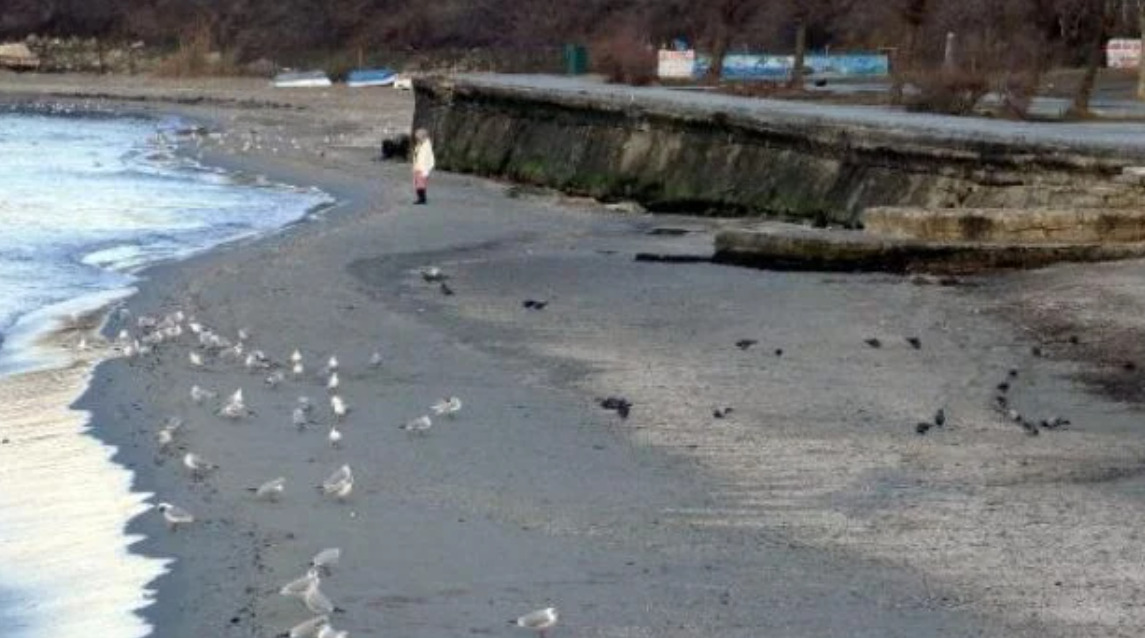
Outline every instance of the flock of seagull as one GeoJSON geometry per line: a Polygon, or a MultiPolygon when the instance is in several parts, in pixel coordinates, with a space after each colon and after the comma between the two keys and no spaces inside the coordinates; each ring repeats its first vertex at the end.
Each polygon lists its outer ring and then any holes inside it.
{"type": "MultiPolygon", "coordinates": [[[[124,357],[131,358],[152,353],[162,345],[191,341],[186,363],[193,368],[205,369],[210,365],[233,364],[263,376],[266,387],[275,388],[289,381],[308,381],[303,354],[297,349],[284,361],[277,361],[261,350],[252,348],[249,331],[241,329],[233,341],[178,309],[161,317],[141,316],[134,322],[135,334],[126,328],[119,331],[114,344],[124,357]]],[[[330,616],[339,609],[321,590],[322,579],[330,576],[341,558],[341,548],[326,548],[312,558],[306,573],[281,587],[279,595],[300,600],[311,616],[288,630],[282,638],[348,638],[348,631],[335,629],[330,616]]],[[[326,439],[332,448],[340,449],[344,436],[341,428],[352,409],[340,394],[339,359],[332,354],[318,374],[327,390],[331,420],[326,439]]],[[[212,411],[221,419],[237,421],[255,414],[247,404],[241,387],[220,399],[219,392],[195,384],[189,390],[192,402],[212,411]]],[[[453,417],[461,411],[462,402],[457,396],[443,397],[430,407],[429,412],[398,426],[409,433],[424,434],[432,427],[434,417],[453,417]]],[[[349,464],[342,464],[317,486],[323,497],[340,502],[348,500],[354,491],[354,474],[349,464]]],[[[510,623],[537,632],[542,637],[557,621],[557,609],[550,607],[525,614],[510,623]]],[[[171,532],[195,523],[196,517],[185,508],[166,502],[156,505],[171,532]]],[[[161,453],[169,453],[178,439],[184,423],[180,417],[170,417],[156,430],[155,439],[161,453]]],[[[202,480],[219,467],[197,452],[187,451],[182,454],[182,464],[193,480],[202,480]]],[[[280,476],[248,489],[256,500],[274,502],[286,491],[286,478],[280,476]]],[[[298,397],[291,416],[292,424],[301,431],[314,424],[314,402],[305,395],[298,397]]],[[[383,362],[382,353],[375,351],[367,364],[372,368],[380,368],[383,362]]],[[[131,316],[125,307],[118,312],[124,322],[131,316]]]]}

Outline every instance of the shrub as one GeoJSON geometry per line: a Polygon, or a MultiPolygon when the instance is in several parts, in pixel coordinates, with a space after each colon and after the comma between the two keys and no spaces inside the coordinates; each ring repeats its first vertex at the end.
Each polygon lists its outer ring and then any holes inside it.
{"type": "Polygon", "coordinates": [[[989,91],[990,83],[985,74],[961,70],[942,70],[918,75],[909,82],[918,91],[907,99],[907,110],[955,115],[965,115],[973,112],[978,103],[989,91]]]}
{"type": "Polygon", "coordinates": [[[657,77],[657,51],[645,42],[643,33],[632,23],[623,23],[604,32],[594,40],[590,48],[590,63],[595,71],[604,75],[608,82],[635,85],[645,85],[654,83],[657,77]]]}
{"type": "Polygon", "coordinates": [[[214,50],[210,26],[203,21],[189,29],[180,39],[179,46],[172,54],[161,60],[156,69],[158,75],[170,77],[193,77],[231,75],[239,75],[239,69],[233,58],[214,50]]]}

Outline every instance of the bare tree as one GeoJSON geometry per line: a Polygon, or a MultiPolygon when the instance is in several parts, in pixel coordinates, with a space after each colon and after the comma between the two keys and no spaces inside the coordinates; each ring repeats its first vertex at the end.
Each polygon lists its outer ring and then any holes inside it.
{"type": "Polygon", "coordinates": [[[1145,0],[1137,0],[1138,15],[1137,16],[1139,36],[1142,45],[1141,54],[1138,60],[1138,80],[1136,94],[1138,99],[1145,100],[1145,0]]]}
{"type": "Polygon", "coordinates": [[[1117,13],[1116,0],[1086,0],[1075,7],[1080,14],[1085,34],[1081,44],[1085,47],[1085,70],[1068,113],[1074,117],[1087,117],[1090,113],[1090,103],[1095,86],[1099,68],[1103,59],[1105,43],[1117,13]]]}

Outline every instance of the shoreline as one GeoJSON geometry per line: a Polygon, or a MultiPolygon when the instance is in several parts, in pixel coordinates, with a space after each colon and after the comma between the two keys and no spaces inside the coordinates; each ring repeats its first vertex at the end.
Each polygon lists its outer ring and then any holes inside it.
{"type": "Polygon", "coordinates": [[[1069,361],[1029,358],[1027,340],[1001,314],[1023,284],[1092,271],[1076,268],[982,279],[978,288],[916,286],[899,277],[764,273],[713,266],[634,264],[630,255],[705,244],[722,221],[628,215],[507,198],[499,185],[466,176],[437,175],[428,210],[406,206],[406,166],[369,164],[370,145],[274,157],[204,155],[285,180],[317,180],[343,204],[307,224],[147,270],[130,307],[139,313],[182,308],[228,334],[251,328],[253,344],[280,358],[298,346],[312,369],[337,350],[351,412],[342,451],[324,444],[325,422],[300,435],[288,421],[296,393],[324,397],[320,378],[267,391],[258,377],[221,363],[190,371],[182,348],[148,359],[102,363],[80,407],[93,410],[141,485],[201,516],[200,524],[169,536],[155,515],[137,517],[128,532],[149,535],[135,550],[179,557],[146,616],[164,637],[277,635],[307,614],[275,591],[319,548],[340,545],[348,559],[330,580],[328,594],[347,611],[335,620],[354,635],[508,634],[503,621],[551,601],[562,609],[561,636],[901,636],[934,635],[1047,636],[1133,635],[1143,622],[1136,612],[1111,609],[1135,599],[1124,583],[1104,581],[1130,557],[1140,508],[1125,485],[1086,480],[1111,467],[1131,470],[1141,445],[1127,434],[1133,413],[1080,393],[1069,361]],[[1010,365],[1022,368],[1015,403],[1025,410],[1065,409],[1080,427],[1029,438],[988,409],[989,391],[1010,365]],[[220,463],[218,474],[190,481],[175,458],[157,455],[150,435],[164,416],[188,417],[186,446],[220,463]],[[235,425],[196,410],[184,396],[192,381],[226,392],[243,386],[257,415],[235,425]],[[462,397],[467,407],[455,421],[440,420],[425,437],[408,437],[396,427],[449,393],[462,397]],[[345,507],[314,498],[311,485],[346,460],[362,483],[345,507]],[[280,473],[290,485],[282,503],[266,507],[249,502],[241,488],[280,473]],[[920,438],[911,428],[938,405],[950,408],[949,430],[920,438]],[[431,263],[448,269],[455,297],[420,282],[416,270],[431,263]],[[602,410],[592,397],[620,393],[636,403],[628,420],[602,410]],[[545,311],[523,311],[522,298],[550,300],[545,311]],[[386,358],[380,371],[364,364],[375,348],[386,358]],[[736,408],[731,420],[710,417],[719,405],[736,408]],[[900,343],[912,333],[924,338],[920,352],[900,343]],[[743,352],[731,345],[750,336],[762,344],[743,352]],[[686,229],[680,238],[655,234],[662,226],[686,229]],[[883,338],[880,350],[862,344],[872,334],[883,338]]]}

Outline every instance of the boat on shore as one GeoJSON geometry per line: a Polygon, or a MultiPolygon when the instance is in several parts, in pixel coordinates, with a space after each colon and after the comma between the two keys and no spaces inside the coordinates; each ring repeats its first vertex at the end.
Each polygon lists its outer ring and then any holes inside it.
{"type": "Polygon", "coordinates": [[[325,72],[321,71],[289,71],[277,74],[272,80],[273,86],[280,88],[299,88],[328,87],[333,84],[325,72]]]}
{"type": "Polygon", "coordinates": [[[389,86],[393,84],[399,75],[391,69],[381,68],[376,69],[358,69],[350,71],[346,79],[347,86],[355,88],[379,86],[389,86]]]}

